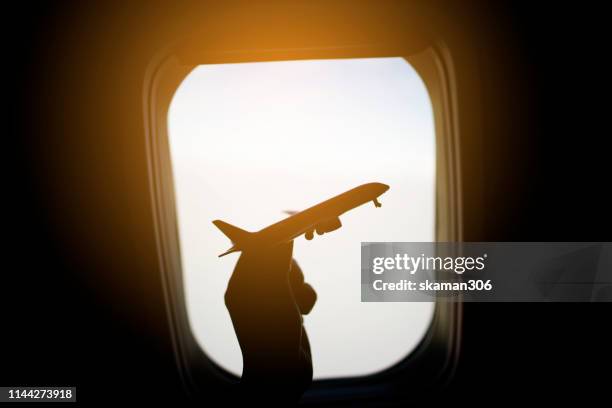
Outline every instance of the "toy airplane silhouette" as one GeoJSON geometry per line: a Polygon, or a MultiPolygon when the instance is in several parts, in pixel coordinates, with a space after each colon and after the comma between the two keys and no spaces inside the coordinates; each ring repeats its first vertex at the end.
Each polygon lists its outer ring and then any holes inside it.
{"type": "Polygon", "coordinates": [[[216,220],[212,222],[232,241],[233,246],[218,257],[222,257],[230,253],[241,251],[245,249],[259,247],[263,245],[272,246],[290,241],[304,233],[307,240],[313,239],[315,230],[319,235],[336,230],[342,226],[339,216],[371,200],[377,208],[381,206],[378,197],[388,190],[390,186],[380,183],[369,183],[357,187],[300,212],[286,211],[291,216],[256,232],[249,232],[220,220],[216,220]]]}

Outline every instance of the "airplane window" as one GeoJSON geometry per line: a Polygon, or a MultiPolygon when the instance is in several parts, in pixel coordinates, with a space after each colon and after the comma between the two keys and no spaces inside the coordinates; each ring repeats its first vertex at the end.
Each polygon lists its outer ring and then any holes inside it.
{"type": "Polygon", "coordinates": [[[180,84],[169,107],[168,128],[176,198],[182,265],[189,322],[198,343],[211,359],[230,372],[241,375],[242,357],[224,301],[225,289],[240,253],[217,257],[232,244],[211,222],[217,218],[248,231],[257,231],[288,216],[283,211],[299,211],[367,182],[387,183],[391,189],[380,197],[381,209],[367,203],[341,216],[342,228],[308,241],[301,235],[294,242],[294,254],[307,280],[317,292],[319,298],[312,312],[304,317],[312,349],[315,379],[366,375],[378,372],[402,360],[416,347],[431,325],[434,303],[362,303],[360,292],[360,241],[434,241],[435,218],[435,139],[432,106],[423,81],[404,58],[368,58],[199,65],[180,84]]]}

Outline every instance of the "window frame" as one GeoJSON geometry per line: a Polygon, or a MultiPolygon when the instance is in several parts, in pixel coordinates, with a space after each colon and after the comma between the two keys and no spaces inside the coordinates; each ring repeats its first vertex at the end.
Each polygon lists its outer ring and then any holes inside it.
{"type": "MultiPolygon", "coordinates": [[[[149,179],[158,257],[167,314],[177,366],[187,392],[196,398],[212,383],[221,388],[228,388],[240,379],[212,361],[200,347],[190,328],[184,296],[171,158],[170,154],[167,122],[169,105],[178,86],[196,65],[246,62],[379,57],[401,57],[407,60],[422,78],[431,99],[436,137],[436,190],[435,231],[436,241],[460,242],[462,238],[461,183],[456,83],[451,54],[443,42],[436,41],[417,51],[406,47],[351,47],[268,50],[230,50],[211,52],[194,51],[193,46],[183,44],[163,50],[149,65],[144,79],[143,96],[144,121],[149,179]]],[[[416,386],[429,386],[446,382],[452,375],[457,360],[461,334],[462,303],[437,301],[429,330],[418,346],[400,362],[378,373],[356,377],[315,380],[300,402],[305,405],[400,396],[410,391],[401,383],[416,386]]]]}

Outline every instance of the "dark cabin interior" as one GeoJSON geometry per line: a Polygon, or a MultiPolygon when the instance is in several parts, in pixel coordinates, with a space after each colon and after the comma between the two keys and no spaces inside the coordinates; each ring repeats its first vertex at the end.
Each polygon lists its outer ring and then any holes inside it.
{"type": "MultiPolygon", "coordinates": [[[[164,48],[195,37],[206,51],[219,45],[249,50],[326,47],[376,40],[389,46],[413,32],[444,39],[455,64],[461,152],[463,240],[468,241],[604,241],[610,237],[609,162],[605,131],[609,74],[605,43],[607,13],[597,5],[554,3],[537,6],[529,3],[440,1],[428,2],[234,2],[50,2],[32,5],[11,4],[3,27],[7,96],[4,159],[5,240],[2,305],[3,336],[0,352],[0,385],[75,385],[81,402],[189,402],[176,366],[158,265],[143,122],[143,86],[146,69],[164,48]]],[[[612,360],[609,304],[468,303],[464,305],[459,357],[451,376],[413,389],[409,383],[395,382],[384,401],[390,405],[441,397],[469,402],[493,394],[503,400],[524,400],[535,394],[550,402],[570,396],[584,398],[603,396],[608,389],[612,360]]],[[[227,389],[212,386],[197,398],[203,403],[226,397],[227,389]]],[[[350,394],[334,405],[357,403],[350,394]]],[[[366,398],[359,405],[381,403],[366,398]]],[[[418,48],[419,37],[410,38],[418,48]]]]}

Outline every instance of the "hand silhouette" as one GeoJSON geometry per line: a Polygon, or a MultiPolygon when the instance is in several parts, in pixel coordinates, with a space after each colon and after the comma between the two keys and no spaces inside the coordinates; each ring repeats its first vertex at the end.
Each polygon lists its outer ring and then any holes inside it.
{"type": "Polygon", "coordinates": [[[243,251],[237,263],[225,294],[225,301],[243,354],[243,371],[241,381],[242,395],[250,400],[259,399],[268,403],[272,401],[279,402],[297,401],[312,381],[312,362],[309,342],[304,328],[302,315],[310,312],[316,300],[316,293],[304,280],[303,274],[299,266],[292,258],[293,241],[271,248],[260,248],[250,251],[243,251]]]}

